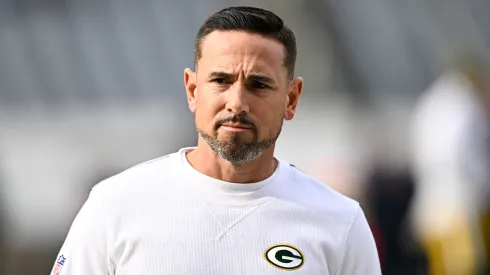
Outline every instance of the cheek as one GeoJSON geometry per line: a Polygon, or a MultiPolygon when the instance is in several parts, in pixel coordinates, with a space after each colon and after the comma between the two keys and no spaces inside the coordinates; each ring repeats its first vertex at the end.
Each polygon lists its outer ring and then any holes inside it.
{"type": "Polygon", "coordinates": [[[267,135],[268,137],[275,136],[279,129],[284,118],[285,109],[284,105],[278,104],[268,104],[262,107],[262,115],[258,117],[260,122],[259,128],[259,132],[262,132],[263,135],[267,135]]]}
{"type": "Polygon", "coordinates": [[[219,98],[214,96],[211,92],[207,94],[200,94],[197,99],[196,104],[196,123],[198,127],[203,128],[213,127],[216,115],[219,113],[219,98]]]}

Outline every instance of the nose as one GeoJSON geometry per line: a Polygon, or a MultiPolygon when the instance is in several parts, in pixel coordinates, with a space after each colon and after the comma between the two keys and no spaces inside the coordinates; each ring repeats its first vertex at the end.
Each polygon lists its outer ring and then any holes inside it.
{"type": "Polygon", "coordinates": [[[228,112],[237,113],[249,113],[249,105],[247,99],[247,91],[245,87],[238,82],[237,81],[227,92],[227,97],[226,108],[228,112]]]}

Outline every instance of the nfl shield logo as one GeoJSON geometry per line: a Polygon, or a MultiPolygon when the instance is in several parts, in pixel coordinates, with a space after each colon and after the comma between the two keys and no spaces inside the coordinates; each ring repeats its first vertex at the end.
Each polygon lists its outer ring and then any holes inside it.
{"type": "Polygon", "coordinates": [[[61,271],[66,260],[66,258],[62,255],[57,259],[56,264],[53,270],[53,275],[60,275],[61,271]]]}

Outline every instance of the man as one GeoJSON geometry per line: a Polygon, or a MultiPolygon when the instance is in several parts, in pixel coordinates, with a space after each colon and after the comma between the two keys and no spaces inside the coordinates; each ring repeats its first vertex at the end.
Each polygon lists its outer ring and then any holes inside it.
{"type": "Polygon", "coordinates": [[[487,221],[490,197],[489,173],[490,155],[489,144],[490,85],[487,66],[484,58],[469,56],[456,59],[453,65],[438,78],[420,98],[414,109],[411,128],[412,162],[416,180],[416,190],[411,216],[416,235],[428,254],[430,274],[488,274],[486,253],[489,229],[484,228],[487,221]]]}
{"type": "Polygon", "coordinates": [[[381,274],[374,241],[362,210],[357,203],[333,191],[314,179],[302,173],[287,162],[274,157],[274,147],[284,120],[292,120],[303,86],[303,79],[293,77],[296,54],[295,37],[278,16],[269,11],[250,7],[232,7],[220,11],[208,18],[198,32],[195,47],[195,71],[185,69],[184,80],[189,108],[195,115],[199,138],[197,148],[183,148],[178,152],[134,167],[97,185],[76,218],[55,263],[53,274],[79,275],[126,274],[280,274],[290,271],[294,274],[381,274]]]}

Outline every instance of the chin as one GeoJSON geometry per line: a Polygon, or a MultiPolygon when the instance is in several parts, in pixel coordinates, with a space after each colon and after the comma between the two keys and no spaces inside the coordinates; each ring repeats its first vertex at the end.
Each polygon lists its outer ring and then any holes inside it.
{"type": "Polygon", "coordinates": [[[253,135],[249,134],[251,133],[241,132],[228,132],[220,131],[218,135],[218,140],[220,141],[233,142],[251,142],[253,139],[253,135]]]}
{"type": "Polygon", "coordinates": [[[223,143],[238,144],[244,144],[253,142],[254,141],[250,138],[235,136],[231,137],[227,136],[229,137],[224,137],[218,138],[218,141],[223,143]]]}

